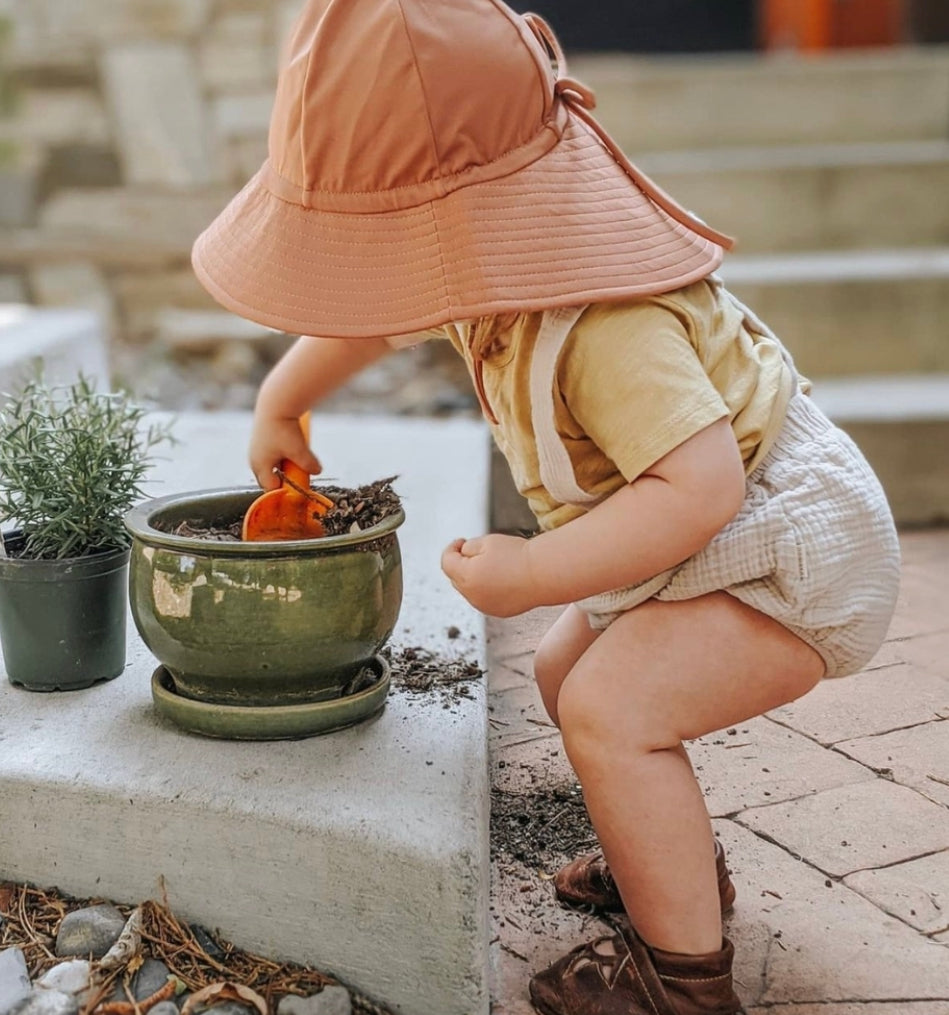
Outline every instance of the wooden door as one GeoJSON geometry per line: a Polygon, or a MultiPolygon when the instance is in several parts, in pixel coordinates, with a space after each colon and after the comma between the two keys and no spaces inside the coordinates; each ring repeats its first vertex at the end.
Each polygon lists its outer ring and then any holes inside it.
{"type": "Polygon", "coordinates": [[[765,49],[790,48],[804,50],[817,50],[836,47],[867,47],[896,44],[904,39],[907,16],[905,0],[761,0],[759,11],[760,38],[765,49]]]}

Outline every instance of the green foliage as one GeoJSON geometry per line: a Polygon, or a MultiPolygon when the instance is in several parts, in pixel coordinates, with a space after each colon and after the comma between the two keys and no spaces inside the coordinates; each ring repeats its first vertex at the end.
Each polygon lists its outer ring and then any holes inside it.
{"type": "Polygon", "coordinates": [[[122,516],[143,496],[140,486],[153,460],[152,449],[171,438],[170,423],[145,425],[146,408],[133,402],[127,393],[98,393],[86,377],[69,386],[47,386],[40,377],[28,382],[18,394],[4,396],[0,409],[0,517],[15,520],[25,536],[24,556],[40,559],[63,559],[128,545],[129,539],[122,516]]]}

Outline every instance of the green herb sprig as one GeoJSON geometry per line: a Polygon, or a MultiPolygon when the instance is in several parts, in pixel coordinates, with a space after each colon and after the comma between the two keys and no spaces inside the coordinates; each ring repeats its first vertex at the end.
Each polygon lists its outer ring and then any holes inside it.
{"type": "Polygon", "coordinates": [[[0,518],[15,521],[24,538],[21,556],[37,559],[65,559],[129,545],[130,540],[123,524],[124,513],[143,497],[141,485],[154,459],[152,449],[171,439],[171,422],[144,424],[148,410],[123,392],[98,393],[90,380],[82,375],[75,384],[48,386],[41,377],[28,381],[18,393],[3,395],[0,404],[0,518]]]}

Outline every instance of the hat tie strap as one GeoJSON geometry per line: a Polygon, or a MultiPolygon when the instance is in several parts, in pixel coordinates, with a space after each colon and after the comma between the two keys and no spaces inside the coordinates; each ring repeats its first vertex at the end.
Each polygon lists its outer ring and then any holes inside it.
{"type": "Polygon", "coordinates": [[[553,59],[556,78],[553,90],[571,112],[589,126],[637,187],[672,218],[682,225],[725,249],[731,249],[735,242],[733,238],[710,227],[686,210],[661,188],[634,166],[607,132],[589,112],[596,106],[595,94],[591,89],[567,75],[567,62],[562,48],[549,24],[536,13],[526,13],[523,19],[553,59]]]}

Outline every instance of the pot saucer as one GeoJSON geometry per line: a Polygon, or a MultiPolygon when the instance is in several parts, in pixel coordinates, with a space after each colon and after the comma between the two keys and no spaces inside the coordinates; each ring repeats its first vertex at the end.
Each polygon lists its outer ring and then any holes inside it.
{"type": "Polygon", "coordinates": [[[384,706],[390,684],[390,668],[386,659],[378,654],[368,663],[378,676],[370,686],[353,694],[334,699],[293,705],[259,706],[222,705],[184,697],[176,691],[172,677],[164,666],[159,666],[152,675],[151,687],[154,706],[159,713],[187,731],[215,738],[243,740],[263,740],[296,739],[329,733],[354,725],[378,713],[384,706]]]}

